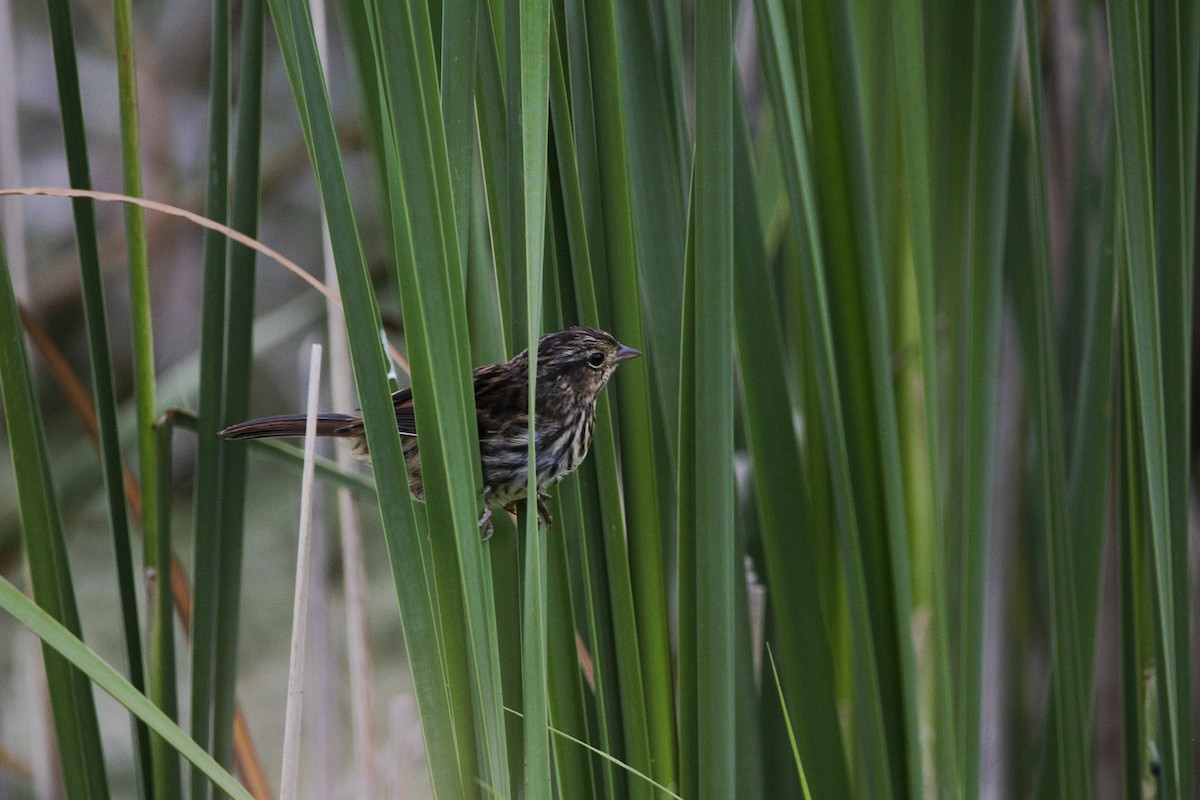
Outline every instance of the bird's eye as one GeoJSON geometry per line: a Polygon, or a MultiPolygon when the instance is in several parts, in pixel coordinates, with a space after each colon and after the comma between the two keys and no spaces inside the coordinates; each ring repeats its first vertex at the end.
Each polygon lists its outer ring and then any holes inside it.
{"type": "Polygon", "coordinates": [[[603,364],[604,360],[604,355],[600,352],[593,352],[588,356],[587,361],[590,366],[597,368],[603,364]]]}

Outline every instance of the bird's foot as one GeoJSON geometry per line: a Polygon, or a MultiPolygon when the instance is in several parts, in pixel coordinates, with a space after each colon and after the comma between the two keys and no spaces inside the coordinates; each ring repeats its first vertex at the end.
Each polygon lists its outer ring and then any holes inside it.
{"type": "MultiPolygon", "coordinates": [[[[483,540],[487,541],[494,534],[494,524],[492,520],[494,506],[486,500],[491,487],[485,487],[484,495],[485,503],[485,508],[478,524],[480,529],[484,531],[483,540]]],[[[537,492],[536,505],[539,517],[548,529],[553,526],[553,517],[546,503],[552,497],[548,492],[537,492]]],[[[516,500],[502,506],[503,510],[515,516],[517,512],[516,500]]]]}
{"type": "Polygon", "coordinates": [[[489,504],[485,504],[484,512],[479,521],[479,528],[483,531],[482,540],[486,541],[490,539],[494,533],[494,525],[492,521],[493,507],[489,504]]]}
{"type": "Polygon", "coordinates": [[[545,502],[551,499],[550,493],[538,491],[536,499],[536,502],[539,515],[545,523],[548,529],[553,526],[553,517],[545,502]]]}

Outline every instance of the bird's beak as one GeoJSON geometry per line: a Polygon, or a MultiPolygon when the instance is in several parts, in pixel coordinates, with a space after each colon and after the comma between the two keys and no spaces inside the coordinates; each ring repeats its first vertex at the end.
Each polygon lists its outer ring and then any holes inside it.
{"type": "Polygon", "coordinates": [[[634,348],[621,344],[615,355],[615,361],[618,363],[632,359],[643,355],[642,352],[634,348]]]}

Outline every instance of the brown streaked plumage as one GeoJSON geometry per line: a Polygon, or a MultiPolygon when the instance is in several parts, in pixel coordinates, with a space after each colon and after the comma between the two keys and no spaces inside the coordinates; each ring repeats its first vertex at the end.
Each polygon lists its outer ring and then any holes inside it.
{"type": "MultiPolygon", "coordinates": [[[[620,363],[642,353],[617,341],[610,333],[588,327],[574,327],[540,337],[538,348],[535,418],[538,506],[542,519],[552,524],[541,490],[557,482],[576,468],[589,451],[594,425],[596,399],[620,363]]],[[[508,507],[527,496],[528,393],[528,353],[524,350],[507,363],[476,367],[473,377],[484,491],[485,511],[479,523],[490,537],[493,506],[508,507]]],[[[417,499],[425,499],[412,392],[405,388],[392,396],[411,489],[417,499]]],[[[228,427],[219,434],[230,439],[283,438],[304,436],[305,415],[286,415],[253,420],[228,427]]],[[[353,439],[357,453],[367,455],[362,417],[356,415],[324,413],[317,417],[317,435],[353,439]]]]}

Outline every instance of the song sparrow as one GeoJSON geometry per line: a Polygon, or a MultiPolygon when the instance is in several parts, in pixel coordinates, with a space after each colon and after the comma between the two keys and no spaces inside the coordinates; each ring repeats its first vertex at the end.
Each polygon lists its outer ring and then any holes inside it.
{"type": "MultiPolygon", "coordinates": [[[[560,480],[579,465],[588,452],[594,428],[596,399],[619,363],[641,355],[640,351],[622,344],[605,331],[584,327],[574,327],[540,337],[538,348],[535,421],[538,505],[540,516],[551,526],[552,518],[544,502],[549,496],[540,490],[560,480]]],[[[528,389],[528,353],[524,350],[507,363],[476,367],[473,377],[485,505],[479,524],[485,531],[484,538],[491,536],[493,506],[513,510],[515,501],[527,497],[528,389]]],[[[411,489],[416,498],[424,500],[418,436],[411,389],[397,391],[392,397],[411,489]]],[[[304,436],[306,421],[305,415],[284,415],[253,420],[228,427],[219,434],[230,439],[286,438],[304,436]]],[[[362,416],[322,412],[317,418],[317,435],[353,439],[357,454],[368,457],[362,416]]]]}

